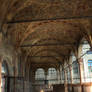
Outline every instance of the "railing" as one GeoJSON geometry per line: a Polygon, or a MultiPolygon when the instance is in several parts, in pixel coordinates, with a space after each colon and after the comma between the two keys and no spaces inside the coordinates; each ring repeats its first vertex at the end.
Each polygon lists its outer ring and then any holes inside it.
{"type": "MultiPolygon", "coordinates": [[[[82,77],[81,81],[82,79],[82,83],[92,83],[92,77],[82,77]]],[[[80,78],[76,77],[78,78],[73,78],[72,80],[73,84],[81,83],[80,82],[80,78]]],[[[71,83],[71,78],[67,78],[67,83],[71,83]]]]}
{"type": "Polygon", "coordinates": [[[35,84],[59,84],[61,80],[55,79],[50,79],[46,80],[42,79],[37,79],[39,80],[35,80],[35,84]]]}

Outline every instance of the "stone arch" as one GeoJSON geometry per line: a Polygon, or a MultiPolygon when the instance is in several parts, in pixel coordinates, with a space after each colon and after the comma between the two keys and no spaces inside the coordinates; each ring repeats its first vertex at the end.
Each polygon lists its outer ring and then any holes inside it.
{"type": "Polygon", "coordinates": [[[14,69],[11,59],[10,59],[7,57],[3,57],[3,62],[1,63],[6,62],[8,69],[9,76],[13,76],[14,74],[14,69]]]}

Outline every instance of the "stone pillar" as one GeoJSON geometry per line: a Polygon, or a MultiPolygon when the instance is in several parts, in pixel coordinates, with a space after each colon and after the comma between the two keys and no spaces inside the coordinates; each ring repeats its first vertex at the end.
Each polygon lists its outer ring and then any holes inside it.
{"type": "Polygon", "coordinates": [[[60,85],[61,81],[61,72],[60,67],[58,71],[57,69],[58,75],[58,82],[60,85]]]}
{"type": "Polygon", "coordinates": [[[79,65],[79,69],[80,75],[80,79],[81,91],[79,92],[83,92],[82,84],[83,80],[82,77],[83,79],[83,74],[82,63],[82,59],[81,59],[78,61],[79,65]]]}
{"type": "Polygon", "coordinates": [[[28,66],[27,70],[26,73],[27,71],[26,78],[27,76],[27,81],[30,81],[30,77],[29,79],[30,75],[30,66],[28,66]]]}
{"type": "MultiPolygon", "coordinates": [[[[2,80],[2,54],[0,57],[0,92],[2,92],[1,84],[2,80]]],[[[2,36],[3,36],[1,31],[0,34],[0,47],[2,47],[2,36]]]]}
{"type": "Polygon", "coordinates": [[[2,80],[2,59],[0,57],[0,92],[2,92],[1,84],[2,80]]]}
{"type": "Polygon", "coordinates": [[[30,72],[29,77],[30,75],[29,80],[32,84],[35,83],[35,79],[36,69],[32,68],[30,68],[30,72]]]}
{"type": "Polygon", "coordinates": [[[71,84],[73,84],[73,79],[72,70],[72,66],[69,67],[70,72],[71,84]]]}
{"type": "Polygon", "coordinates": [[[32,84],[35,83],[35,71],[32,71],[32,84]]]}
{"type": "Polygon", "coordinates": [[[57,77],[56,82],[59,83],[59,70],[57,68],[57,77]]]}
{"type": "Polygon", "coordinates": [[[64,71],[65,79],[64,84],[65,88],[65,92],[68,92],[67,85],[67,74],[65,69],[64,71]]]}
{"type": "Polygon", "coordinates": [[[47,75],[48,77],[48,69],[45,69],[45,84],[48,84],[47,75]]]}
{"type": "Polygon", "coordinates": [[[59,68],[58,73],[58,83],[61,83],[61,72],[59,68]]]}
{"type": "Polygon", "coordinates": [[[60,84],[63,83],[62,80],[62,67],[60,65],[60,84]]]}
{"type": "Polygon", "coordinates": [[[79,70],[80,76],[80,84],[82,84],[83,72],[82,66],[82,62],[81,58],[78,62],[79,66],[79,70]]]}

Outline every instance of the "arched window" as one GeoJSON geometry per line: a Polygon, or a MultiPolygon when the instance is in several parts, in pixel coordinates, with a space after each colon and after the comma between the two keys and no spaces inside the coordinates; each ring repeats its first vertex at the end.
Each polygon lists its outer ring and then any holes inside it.
{"type": "Polygon", "coordinates": [[[78,79],[80,78],[79,75],[79,67],[77,59],[75,55],[73,53],[72,56],[72,68],[73,80],[74,83],[79,83],[80,80],[78,79]]]}
{"type": "Polygon", "coordinates": [[[88,60],[88,67],[89,75],[92,76],[92,60],[88,60]]]}
{"type": "Polygon", "coordinates": [[[57,81],[57,72],[55,68],[49,68],[48,71],[48,76],[47,77],[49,85],[50,84],[55,84],[57,81]]]}
{"type": "Polygon", "coordinates": [[[35,79],[38,80],[45,80],[45,74],[44,69],[41,68],[37,69],[37,70],[35,74],[35,79]]]}
{"type": "Polygon", "coordinates": [[[4,75],[8,75],[8,67],[6,61],[3,61],[2,66],[2,74],[4,75]]]}

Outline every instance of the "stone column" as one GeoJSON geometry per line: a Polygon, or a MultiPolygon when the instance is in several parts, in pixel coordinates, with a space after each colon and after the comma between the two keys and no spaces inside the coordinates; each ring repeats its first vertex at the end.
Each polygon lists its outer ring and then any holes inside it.
{"type": "Polygon", "coordinates": [[[35,69],[33,72],[32,70],[32,83],[35,83],[35,71],[36,73],[35,69]]]}
{"type": "Polygon", "coordinates": [[[45,84],[48,84],[47,77],[48,73],[48,69],[45,69],[45,84]]]}
{"type": "Polygon", "coordinates": [[[35,78],[36,70],[37,69],[31,68],[30,69],[29,80],[31,84],[32,82],[32,84],[36,82],[35,78]]]}
{"type": "MultiPolygon", "coordinates": [[[[2,54],[0,57],[0,92],[2,92],[1,84],[2,82],[2,54]]],[[[2,36],[3,36],[1,31],[0,34],[0,47],[2,47],[2,36]]]]}
{"type": "Polygon", "coordinates": [[[60,84],[64,83],[62,81],[62,67],[60,65],[60,84]]]}
{"type": "Polygon", "coordinates": [[[61,72],[59,68],[58,73],[58,83],[61,83],[61,72]]]}
{"type": "Polygon", "coordinates": [[[67,74],[65,69],[64,71],[65,79],[64,84],[65,88],[65,92],[68,92],[67,85],[67,74]]]}
{"type": "Polygon", "coordinates": [[[61,80],[61,69],[59,67],[58,74],[58,83],[61,84],[62,83],[61,80]]]}
{"type": "Polygon", "coordinates": [[[56,82],[59,83],[59,70],[57,68],[56,73],[57,73],[57,77],[56,82]]]}
{"type": "Polygon", "coordinates": [[[81,58],[78,62],[79,66],[79,70],[80,76],[80,84],[82,84],[83,72],[82,66],[82,62],[81,58]]]}
{"type": "Polygon", "coordinates": [[[73,84],[73,79],[72,70],[72,66],[69,67],[70,72],[71,84],[73,84]]]}
{"type": "Polygon", "coordinates": [[[82,77],[83,79],[83,74],[82,63],[82,59],[81,59],[77,62],[79,63],[79,67],[80,79],[81,91],[79,92],[83,92],[83,91],[82,88],[83,90],[82,85],[83,80],[82,77]]]}
{"type": "Polygon", "coordinates": [[[2,80],[2,60],[0,56],[0,92],[2,92],[1,84],[2,80]]]}

